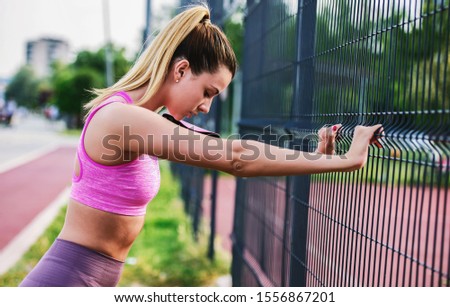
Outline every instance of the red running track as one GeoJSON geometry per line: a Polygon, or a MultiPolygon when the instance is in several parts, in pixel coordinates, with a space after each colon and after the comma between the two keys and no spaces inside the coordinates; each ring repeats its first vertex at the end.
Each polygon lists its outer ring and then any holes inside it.
{"type": "Polygon", "coordinates": [[[0,174],[0,251],[17,235],[71,183],[71,178],[76,148],[72,147],[63,147],[56,150],[25,164],[0,174]]]}
{"type": "MultiPolygon", "coordinates": [[[[235,201],[236,179],[233,177],[223,176],[219,176],[217,193],[216,222],[216,233],[220,238],[221,245],[223,249],[231,253],[232,249],[232,244],[230,236],[232,232],[233,224],[235,201]]],[[[204,181],[203,215],[209,222],[211,214],[211,177],[207,176],[204,181]]]]}

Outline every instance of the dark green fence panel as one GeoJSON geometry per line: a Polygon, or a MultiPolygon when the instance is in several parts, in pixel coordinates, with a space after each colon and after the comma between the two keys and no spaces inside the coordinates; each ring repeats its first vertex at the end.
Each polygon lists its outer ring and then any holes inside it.
{"type": "Polygon", "coordinates": [[[450,34],[449,1],[369,0],[283,0],[248,0],[245,27],[245,51],[243,69],[243,99],[240,133],[242,138],[252,138],[276,145],[314,151],[317,145],[316,133],[324,125],[343,124],[337,144],[337,154],[348,151],[355,126],[382,123],[385,129],[383,148],[371,147],[367,166],[360,171],[282,178],[238,179],[233,240],[233,285],[241,286],[450,286],[450,212],[449,204],[450,107],[449,48],[450,34]]]}

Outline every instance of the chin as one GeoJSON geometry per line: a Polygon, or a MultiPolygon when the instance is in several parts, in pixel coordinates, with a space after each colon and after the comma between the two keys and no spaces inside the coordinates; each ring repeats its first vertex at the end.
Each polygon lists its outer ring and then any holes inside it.
{"type": "Polygon", "coordinates": [[[179,121],[180,120],[181,120],[185,117],[179,114],[170,112],[169,108],[168,110],[167,108],[167,113],[169,113],[174,118],[179,121]]]}

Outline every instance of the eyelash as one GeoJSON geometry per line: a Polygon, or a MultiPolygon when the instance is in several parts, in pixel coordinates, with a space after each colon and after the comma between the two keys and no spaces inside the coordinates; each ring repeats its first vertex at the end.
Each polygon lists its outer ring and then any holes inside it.
{"type": "Polygon", "coordinates": [[[208,92],[206,91],[205,90],[204,95],[205,97],[210,98],[210,96],[208,92]]]}

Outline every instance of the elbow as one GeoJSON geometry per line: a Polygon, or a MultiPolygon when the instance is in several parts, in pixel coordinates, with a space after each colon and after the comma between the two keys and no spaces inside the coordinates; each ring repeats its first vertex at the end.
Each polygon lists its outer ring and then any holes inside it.
{"type": "Polygon", "coordinates": [[[231,167],[230,174],[232,174],[233,176],[240,177],[246,177],[245,172],[244,172],[242,163],[239,161],[234,161],[231,163],[231,167]]]}
{"type": "Polygon", "coordinates": [[[248,165],[250,161],[246,161],[242,159],[242,157],[245,153],[245,149],[241,144],[240,142],[233,142],[231,148],[231,160],[229,161],[228,170],[227,172],[232,175],[238,177],[247,177],[251,176],[248,165]]]}

